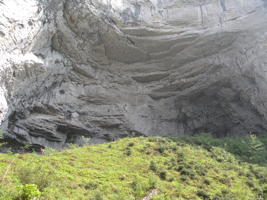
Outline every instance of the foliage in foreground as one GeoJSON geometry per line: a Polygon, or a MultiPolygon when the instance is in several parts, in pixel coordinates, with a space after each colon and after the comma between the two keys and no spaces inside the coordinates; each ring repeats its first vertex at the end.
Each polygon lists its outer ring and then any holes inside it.
{"type": "Polygon", "coordinates": [[[61,152],[53,152],[48,155],[25,154],[21,155],[5,154],[0,154],[0,200],[30,200],[34,199],[55,200],[75,199],[98,200],[140,200],[156,188],[158,193],[152,200],[200,199],[233,200],[246,200],[267,199],[267,168],[239,161],[233,155],[218,147],[211,146],[208,150],[200,146],[191,145],[181,140],[174,141],[170,139],[155,137],[145,138],[136,138],[122,139],[116,142],[100,145],[77,148],[61,152]]]}

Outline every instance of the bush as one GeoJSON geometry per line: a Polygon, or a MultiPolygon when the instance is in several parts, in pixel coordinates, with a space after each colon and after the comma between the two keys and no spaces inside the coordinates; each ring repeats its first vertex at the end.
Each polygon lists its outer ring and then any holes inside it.
{"type": "Polygon", "coordinates": [[[128,142],[128,147],[133,147],[135,145],[134,142],[130,142],[129,144],[128,142]]]}
{"type": "Polygon", "coordinates": [[[51,184],[53,178],[55,178],[54,176],[53,169],[46,168],[46,166],[42,165],[24,165],[20,167],[15,169],[15,172],[20,181],[23,185],[32,184],[34,184],[42,191],[51,184]]]}
{"type": "Polygon", "coordinates": [[[152,161],[150,163],[149,169],[155,172],[156,172],[158,168],[156,162],[152,161]]]}
{"type": "Polygon", "coordinates": [[[210,180],[206,179],[204,180],[204,184],[209,185],[211,184],[210,180]]]}
{"type": "Polygon", "coordinates": [[[207,194],[208,193],[203,190],[199,190],[198,192],[197,190],[197,196],[198,196],[203,199],[207,200],[210,199],[209,195],[207,194]]]}
{"type": "Polygon", "coordinates": [[[98,184],[97,183],[89,182],[83,185],[83,187],[87,190],[94,190],[98,188],[98,184]]]}
{"type": "Polygon", "coordinates": [[[19,198],[17,199],[22,200],[33,200],[39,198],[41,195],[41,193],[38,188],[37,185],[33,184],[27,184],[23,186],[22,186],[21,190],[21,194],[19,198]]]}
{"type": "Polygon", "coordinates": [[[125,151],[125,155],[128,156],[132,155],[132,150],[130,148],[126,148],[125,151]]]}
{"type": "Polygon", "coordinates": [[[187,177],[182,176],[181,179],[180,177],[181,182],[186,182],[188,180],[187,177]]]}
{"type": "Polygon", "coordinates": [[[160,144],[160,145],[157,149],[157,151],[161,154],[163,154],[167,148],[165,145],[160,144]]]}
{"type": "Polygon", "coordinates": [[[140,198],[142,195],[142,184],[141,186],[140,181],[136,180],[131,183],[132,190],[133,188],[135,198],[140,198]]]}
{"type": "Polygon", "coordinates": [[[96,192],[98,193],[95,193],[94,197],[89,200],[105,200],[105,199],[101,193],[100,192],[96,192]]]}
{"type": "Polygon", "coordinates": [[[149,185],[150,189],[155,189],[157,186],[158,182],[156,178],[152,176],[150,176],[149,179],[149,185]]]}
{"type": "Polygon", "coordinates": [[[249,186],[249,187],[254,188],[255,186],[253,181],[249,180],[245,183],[249,186]]]}
{"type": "Polygon", "coordinates": [[[167,176],[167,171],[163,170],[159,172],[159,176],[162,180],[166,180],[167,176]]]}

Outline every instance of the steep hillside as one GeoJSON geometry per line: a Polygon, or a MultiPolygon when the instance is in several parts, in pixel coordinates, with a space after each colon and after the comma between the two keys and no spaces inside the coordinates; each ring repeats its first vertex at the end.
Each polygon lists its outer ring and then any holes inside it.
{"type": "Polygon", "coordinates": [[[183,138],[176,141],[169,139],[157,137],[123,139],[110,143],[67,150],[58,153],[48,149],[46,155],[26,154],[22,155],[0,154],[0,200],[18,199],[31,200],[35,197],[45,200],[84,200],[141,200],[146,197],[153,197],[153,200],[195,200],[199,199],[224,200],[228,199],[235,200],[254,200],[267,198],[267,167],[242,162],[221,148],[211,146],[207,150],[200,146],[188,144],[183,138]]]}

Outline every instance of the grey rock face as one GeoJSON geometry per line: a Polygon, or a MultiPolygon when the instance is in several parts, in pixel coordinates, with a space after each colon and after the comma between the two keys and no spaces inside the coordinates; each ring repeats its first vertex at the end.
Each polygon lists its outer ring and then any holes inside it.
{"type": "Polygon", "coordinates": [[[98,143],[126,136],[139,135],[173,135],[212,132],[220,135],[231,134],[264,133],[267,129],[267,14],[263,0],[153,0],[149,1],[139,0],[111,0],[107,1],[93,0],[53,0],[47,1],[37,0],[27,1],[1,0],[0,5],[0,117],[6,137],[12,138],[22,143],[36,144],[60,149],[67,143],[83,143],[90,137],[92,143],[98,143]]]}

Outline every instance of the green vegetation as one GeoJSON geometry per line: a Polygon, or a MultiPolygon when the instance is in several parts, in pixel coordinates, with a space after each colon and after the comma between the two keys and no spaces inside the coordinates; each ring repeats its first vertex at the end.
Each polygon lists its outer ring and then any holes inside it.
{"type": "Polygon", "coordinates": [[[0,128],[0,147],[5,145],[7,143],[3,142],[2,142],[4,135],[3,136],[3,132],[0,128]]]}
{"type": "MultiPolygon", "coordinates": [[[[210,136],[205,141],[204,136],[194,137],[185,137],[173,139],[154,137],[127,138],[106,144],[71,149],[60,152],[49,151],[48,155],[38,155],[33,153],[23,154],[0,154],[0,200],[31,200],[35,199],[48,200],[84,200],[141,200],[155,189],[158,193],[153,196],[153,200],[181,200],[185,199],[192,200],[198,199],[223,200],[248,200],[267,199],[267,168],[259,165],[241,161],[238,159],[246,160],[242,153],[237,157],[226,151],[230,151],[237,155],[236,149],[232,149],[235,142],[225,139],[218,141],[210,136]]],[[[264,140],[252,137],[243,139],[251,145],[246,150],[238,149],[243,152],[250,152],[249,162],[259,160],[262,165],[264,157],[258,158],[256,154],[261,155],[266,149],[264,140]]]]}
{"type": "Polygon", "coordinates": [[[254,135],[250,135],[243,137],[227,137],[219,138],[215,137],[210,134],[200,134],[193,136],[187,136],[172,138],[175,141],[180,142],[184,142],[190,144],[196,145],[197,146],[201,146],[209,151],[213,147],[220,147],[233,154],[240,160],[256,164],[267,166],[267,135],[258,136],[254,135]]]}

